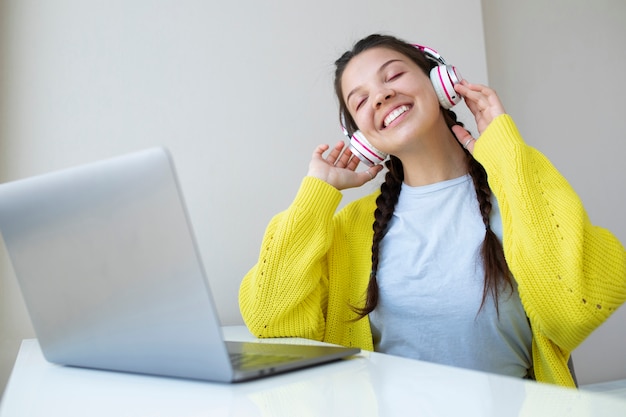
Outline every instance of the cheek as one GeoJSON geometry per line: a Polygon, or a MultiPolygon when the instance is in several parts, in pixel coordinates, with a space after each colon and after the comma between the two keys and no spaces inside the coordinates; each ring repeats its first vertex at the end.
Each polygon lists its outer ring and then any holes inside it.
{"type": "Polygon", "coordinates": [[[438,97],[433,85],[429,82],[427,86],[424,87],[422,92],[423,96],[427,102],[433,106],[440,107],[440,105],[438,97]]]}
{"type": "Polygon", "coordinates": [[[357,117],[353,116],[353,120],[354,120],[359,130],[364,133],[369,132],[375,129],[373,121],[373,116],[372,112],[365,109],[361,109],[356,116],[357,117]]]}

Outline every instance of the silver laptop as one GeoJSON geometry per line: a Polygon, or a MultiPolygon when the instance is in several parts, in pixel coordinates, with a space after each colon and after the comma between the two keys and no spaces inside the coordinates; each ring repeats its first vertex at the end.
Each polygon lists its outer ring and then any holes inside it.
{"type": "Polygon", "coordinates": [[[336,360],[358,353],[359,349],[329,346],[230,342],[223,341],[221,329],[176,176],[172,158],[165,148],[154,148],[111,159],[0,185],[0,228],[35,331],[45,357],[52,363],[91,368],[224,382],[241,381],[336,360]]]}

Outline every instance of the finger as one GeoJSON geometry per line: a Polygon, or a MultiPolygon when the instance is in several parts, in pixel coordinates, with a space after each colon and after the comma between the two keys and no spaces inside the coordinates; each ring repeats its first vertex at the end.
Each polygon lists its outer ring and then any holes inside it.
{"type": "Polygon", "coordinates": [[[465,90],[481,93],[487,95],[495,94],[495,90],[485,85],[476,83],[471,83],[464,79],[458,84],[461,88],[467,89],[465,90]]]}
{"type": "Polygon", "coordinates": [[[473,84],[464,80],[459,84],[455,84],[455,90],[459,90],[458,92],[465,97],[469,97],[474,99],[487,98],[491,96],[495,95],[495,91],[489,87],[481,84],[473,84]]]}
{"type": "Polygon", "coordinates": [[[345,168],[350,170],[355,171],[358,166],[360,162],[359,158],[355,156],[352,152],[348,146],[344,151],[342,157],[347,156],[347,161],[345,165],[345,168]]]}
{"type": "Polygon", "coordinates": [[[326,161],[332,165],[334,165],[338,159],[345,145],[341,140],[340,142],[336,143],[329,153],[326,158],[326,161]]]}
{"type": "Polygon", "coordinates": [[[458,141],[462,144],[470,138],[472,138],[471,134],[464,128],[462,126],[458,125],[453,125],[451,129],[455,135],[458,141]]]}
{"type": "Polygon", "coordinates": [[[456,91],[458,86],[457,92],[466,98],[475,101],[481,105],[479,109],[483,111],[490,107],[500,109],[502,105],[498,96],[495,90],[485,85],[479,84],[474,84],[468,83],[465,79],[459,84],[454,85],[456,91]]]}
{"type": "Polygon", "coordinates": [[[463,97],[466,105],[473,115],[476,116],[480,113],[480,109],[477,101],[479,98],[476,93],[472,92],[466,85],[460,84],[455,84],[455,91],[463,97]]]}
{"type": "Polygon", "coordinates": [[[342,146],[342,152],[338,159],[337,159],[334,164],[336,167],[343,168],[347,168],[350,163],[353,154],[352,153],[349,148],[350,147],[344,147],[343,143],[342,146]]]}
{"type": "Polygon", "coordinates": [[[452,130],[456,137],[458,142],[466,149],[472,153],[474,148],[475,142],[476,141],[466,129],[459,125],[452,126],[452,130]]]}
{"type": "Polygon", "coordinates": [[[322,158],[322,155],[329,149],[329,145],[325,144],[321,144],[317,146],[313,152],[312,157],[317,158],[322,158]]]}
{"type": "Polygon", "coordinates": [[[466,102],[468,106],[475,105],[483,101],[483,107],[488,102],[486,93],[476,85],[471,84],[467,83],[455,85],[455,90],[464,97],[466,102]]]}
{"type": "Polygon", "coordinates": [[[383,167],[383,166],[379,164],[374,166],[373,166],[362,172],[361,175],[364,174],[368,176],[365,180],[365,182],[370,181],[376,178],[377,174],[382,171],[383,167]]]}
{"type": "Polygon", "coordinates": [[[360,163],[361,162],[359,158],[352,154],[352,153],[349,149],[345,152],[350,152],[351,156],[349,162],[346,167],[348,169],[355,171],[356,169],[360,163]]]}
{"type": "Polygon", "coordinates": [[[458,93],[463,95],[467,106],[474,116],[477,124],[478,130],[482,133],[491,122],[494,119],[498,116],[505,113],[504,109],[494,90],[487,87],[481,88],[479,92],[470,89],[465,90],[466,86],[461,86],[458,93]]]}

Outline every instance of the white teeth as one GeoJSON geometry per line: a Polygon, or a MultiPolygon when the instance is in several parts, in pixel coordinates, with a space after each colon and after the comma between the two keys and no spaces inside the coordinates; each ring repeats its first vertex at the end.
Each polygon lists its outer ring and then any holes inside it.
{"type": "Polygon", "coordinates": [[[391,123],[398,117],[405,112],[409,110],[409,106],[404,105],[400,107],[391,112],[384,120],[384,127],[386,127],[391,123]]]}

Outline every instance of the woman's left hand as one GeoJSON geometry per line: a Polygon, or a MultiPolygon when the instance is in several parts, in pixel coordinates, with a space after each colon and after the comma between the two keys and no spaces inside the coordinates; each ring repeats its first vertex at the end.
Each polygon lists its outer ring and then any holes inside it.
{"type": "MultiPolygon", "coordinates": [[[[462,79],[461,83],[455,85],[455,89],[460,95],[464,97],[466,105],[472,113],[474,115],[479,134],[481,134],[496,117],[505,113],[502,103],[494,90],[486,86],[479,84],[471,84],[462,79]]],[[[453,129],[458,141],[471,152],[473,152],[474,142],[468,132],[460,126],[455,126],[453,129]]]]}

